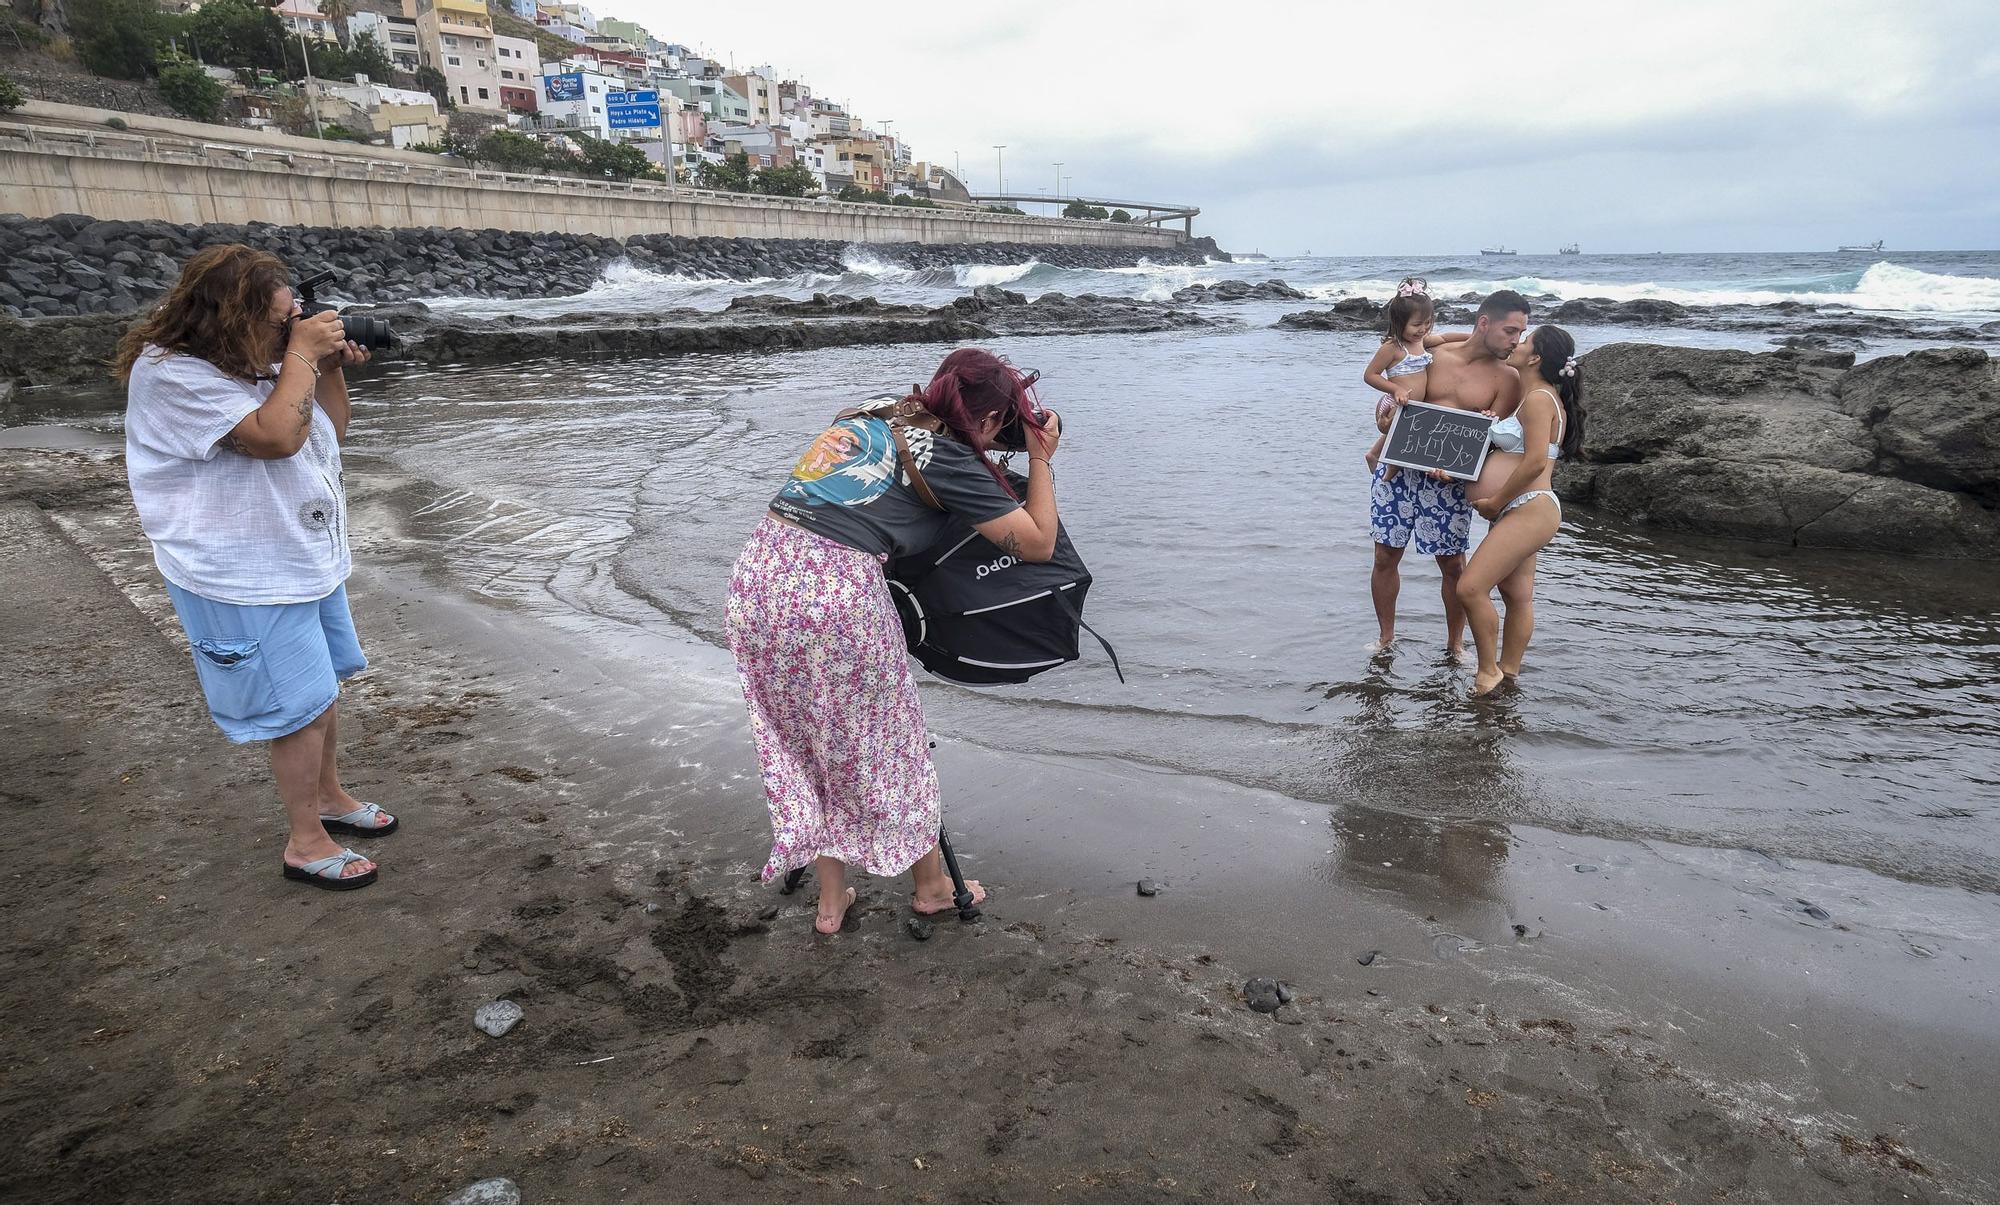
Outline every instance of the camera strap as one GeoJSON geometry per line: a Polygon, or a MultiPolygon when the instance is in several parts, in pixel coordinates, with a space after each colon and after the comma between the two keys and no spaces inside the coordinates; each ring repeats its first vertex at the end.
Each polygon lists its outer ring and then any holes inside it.
{"type": "Polygon", "coordinates": [[[887,416],[858,408],[844,410],[836,416],[836,422],[854,418],[877,418],[885,422],[896,448],[900,465],[919,498],[927,508],[940,511],[945,509],[938,500],[917,466],[902,430],[905,422],[902,402],[887,416]]]}

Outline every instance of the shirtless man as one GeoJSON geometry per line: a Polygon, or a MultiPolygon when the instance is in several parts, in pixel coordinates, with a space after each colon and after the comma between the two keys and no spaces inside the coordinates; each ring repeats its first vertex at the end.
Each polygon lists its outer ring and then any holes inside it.
{"type": "MultiPolygon", "coordinates": [[[[1375,649],[1386,649],[1393,640],[1402,555],[1414,537],[1419,554],[1435,556],[1442,575],[1442,594],[1448,626],[1447,655],[1454,661],[1461,660],[1466,617],[1455,590],[1464,565],[1472,510],[1462,483],[1443,474],[1402,471],[1385,480],[1382,468],[1376,469],[1372,488],[1370,528],[1374,546],[1371,593],[1380,633],[1375,649]]],[[[1502,289],[1486,298],[1479,307],[1471,336],[1466,341],[1439,345],[1429,368],[1426,402],[1477,412],[1492,410],[1504,417],[1519,405],[1521,390],[1518,372],[1505,363],[1527,330],[1530,303],[1517,292],[1502,289]]]]}

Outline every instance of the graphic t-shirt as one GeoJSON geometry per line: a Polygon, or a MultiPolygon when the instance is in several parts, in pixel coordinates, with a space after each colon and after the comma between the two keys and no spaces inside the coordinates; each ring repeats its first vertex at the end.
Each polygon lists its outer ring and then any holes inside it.
{"type": "Polygon", "coordinates": [[[126,428],[127,471],[135,505],[162,575],[176,586],[210,600],[245,605],[289,604],[323,599],[346,580],[351,570],[341,453],[331,419],[315,405],[306,446],[290,458],[256,459],[219,447],[219,441],[269,397],[275,382],[250,383],[230,377],[206,359],[167,353],[149,345],[134,364],[129,383],[126,428]]]}
{"type": "MultiPolygon", "coordinates": [[[[887,421],[863,415],[838,421],[820,435],[794,468],[791,477],[769,504],[772,511],[817,534],[870,554],[898,556],[926,549],[941,539],[955,517],[974,525],[1004,516],[1020,506],[983,467],[978,453],[950,436],[913,428],[902,430],[913,460],[944,511],[928,508],[903,471],[887,421]]],[[[863,403],[860,409],[886,411],[897,399],[884,397],[863,403]]]]}

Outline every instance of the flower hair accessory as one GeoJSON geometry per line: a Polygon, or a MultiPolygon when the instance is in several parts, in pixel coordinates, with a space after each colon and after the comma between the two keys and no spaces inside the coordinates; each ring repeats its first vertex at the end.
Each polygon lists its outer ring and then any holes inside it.
{"type": "Polygon", "coordinates": [[[1574,356],[1569,356],[1560,371],[1559,376],[1566,378],[1573,378],[1576,374],[1578,362],[1574,356]]]}
{"type": "Polygon", "coordinates": [[[1427,294],[1427,282],[1424,278],[1412,276],[1404,278],[1399,284],[1396,291],[1396,297],[1422,296],[1427,294]]]}

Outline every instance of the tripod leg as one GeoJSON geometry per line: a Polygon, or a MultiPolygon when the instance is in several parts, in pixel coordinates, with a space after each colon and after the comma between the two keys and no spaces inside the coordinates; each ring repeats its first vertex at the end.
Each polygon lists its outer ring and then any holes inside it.
{"type": "Polygon", "coordinates": [[[972,922],[980,917],[982,911],[975,905],[973,895],[967,887],[953,850],[946,835],[941,828],[939,836],[939,846],[954,888],[953,899],[961,922],[972,922]]]}

